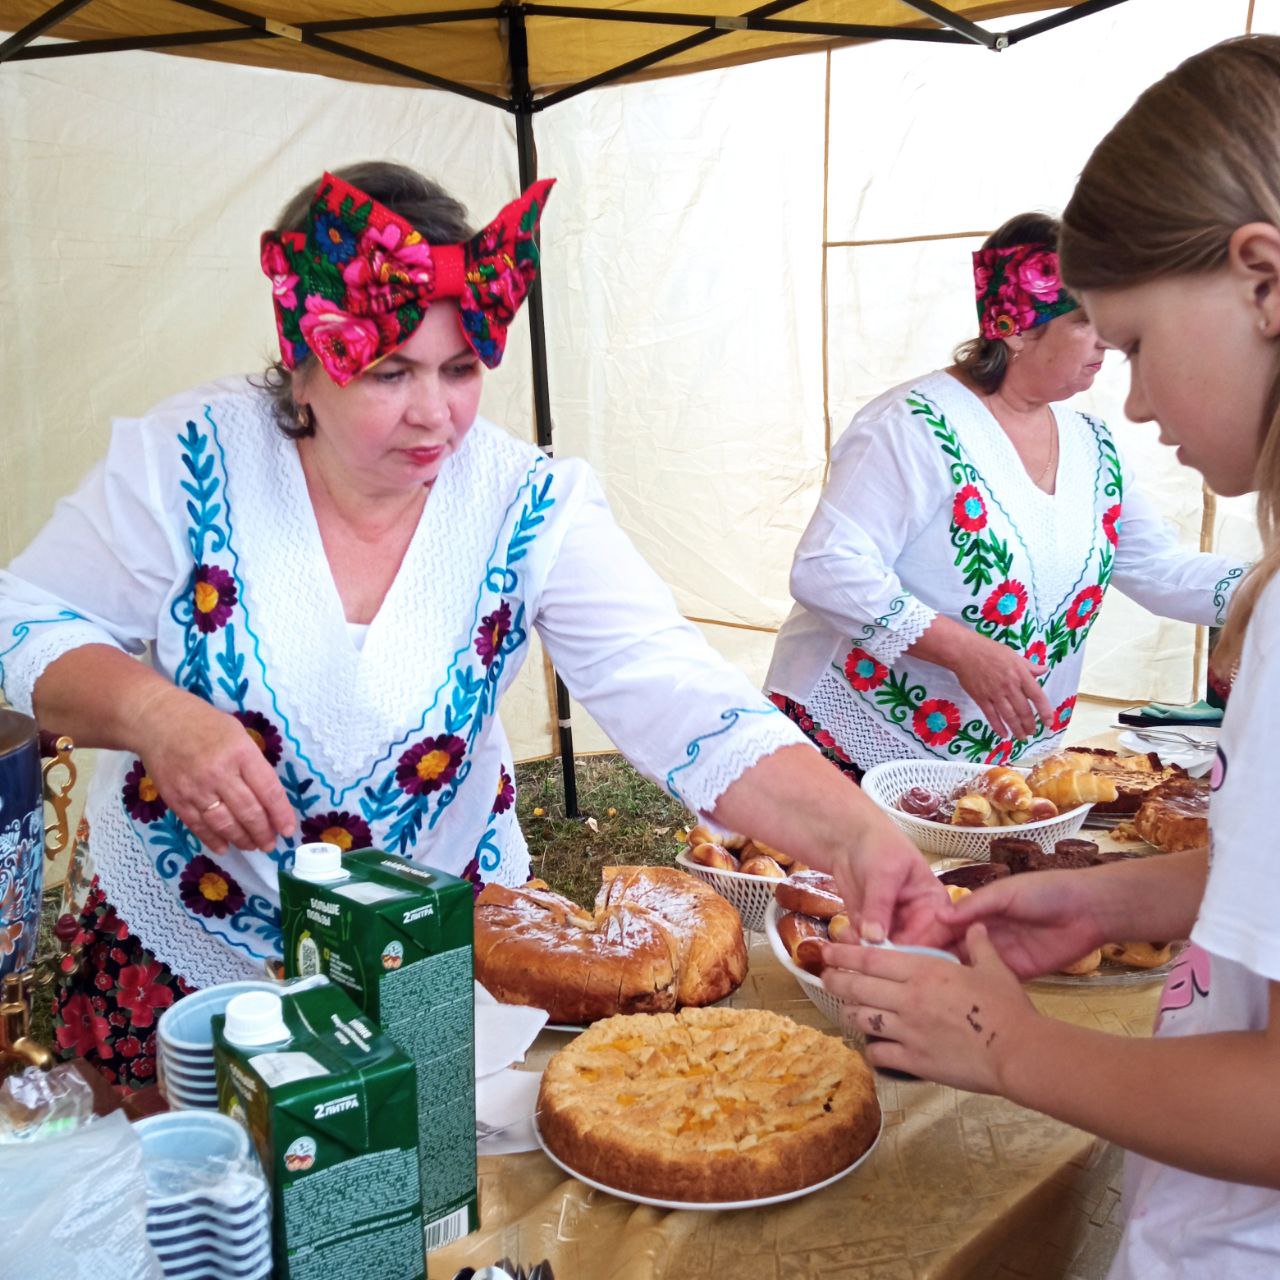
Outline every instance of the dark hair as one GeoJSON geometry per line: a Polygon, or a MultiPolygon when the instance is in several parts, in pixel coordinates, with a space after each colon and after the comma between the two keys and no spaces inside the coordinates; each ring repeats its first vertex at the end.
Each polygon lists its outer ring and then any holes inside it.
{"type": "MultiPolygon", "coordinates": [[[[472,235],[465,207],[436,183],[404,165],[382,161],[366,161],[334,170],[334,174],[402,216],[431,243],[453,243],[464,241],[472,235]]],[[[304,423],[292,395],[292,374],[278,358],[266,368],[261,385],[272,397],[277,426],[288,437],[293,440],[315,435],[314,419],[309,410],[304,423]]],[[[303,231],[320,178],[305,184],[283,207],[273,231],[303,231]]],[[[309,354],[298,367],[299,373],[313,364],[315,358],[309,354]]]]}
{"type": "MultiPolygon", "coordinates": [[[[953,354],[954,364],[986,393],[990,395],[1000,388],[1007,372],[1010,358],[1006,341],[979,336],[959,344],[953,354]]],[[[1039,212],[1025,212],[1013,216],[984,241],[982,248],[1006,248],[1026,244],[1041,244],[1056,246],[1060,228],[1058,220],[1051,215],[1039,212]]]]}

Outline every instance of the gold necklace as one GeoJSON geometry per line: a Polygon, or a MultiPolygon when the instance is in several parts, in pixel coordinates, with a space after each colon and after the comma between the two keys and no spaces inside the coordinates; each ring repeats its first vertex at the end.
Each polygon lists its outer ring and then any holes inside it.
{"type": "Polygon", "coordinates": [[[1052,474],[1058,461],[1059,435],[1051,407],[1046,406],[1049,419],[1049,427],[1051,435],[1049,459],[1044,469],[1035,482],[1037,487],[1043,489],[1046,478],[1052,474]]]}
{"type": "MultiPolygon", "coordinates": [[[[1042,488],[1046,479],[1053,471],[1058,461],[1059,435],[1056,422],[1050,405],[1045,404],[1051,436],[1049,457],[1046,466],[1034,481],[1035,487],[1042,488]]],[[[983,397],[987,405],[988,410],[1003,430],[1003,425],[996,411],[994,402],[996,393],[985,393],[983,397]]]]}

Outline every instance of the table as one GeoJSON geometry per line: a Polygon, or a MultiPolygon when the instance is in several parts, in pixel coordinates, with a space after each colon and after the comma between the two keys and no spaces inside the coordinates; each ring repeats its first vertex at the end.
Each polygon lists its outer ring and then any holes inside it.
{"type": "MultiPolygon", "coordinates": [[[[750,1213],[671,1212],[642,1207],[590,1189],[565,1175],[539,1152],[480,1159],[481,1230],[429,1258],[428,1280],[451,1280],[457,1270],[509,1257],[526,1266],[548,1258],[559,1280],[652,1280],[724,1277],[733,1280],[1089,1280],[1104,1276],[1119,1238],[1120,1152],[1080,1131],[1005,1101],[918,1081],[878,1078],[885,1128],[877,1149],[866,1163],[840,1183],[804,1199],[750,1213]]],[[[1111,1033],[1148,1035],[1162,983],[1158,980],[1137,985],[1101,987],[1029,987],[1035,1005],[1051,1016],[1111,1033]]],[[[780,1011],[807,1025],[833,1030],[757,933],[752,937],[748,978],[730,1004],[780,1011]]],[[[530,1054],[528,1066],[537,1069],[571,1037],[545,1031],[530,1054]]]]}

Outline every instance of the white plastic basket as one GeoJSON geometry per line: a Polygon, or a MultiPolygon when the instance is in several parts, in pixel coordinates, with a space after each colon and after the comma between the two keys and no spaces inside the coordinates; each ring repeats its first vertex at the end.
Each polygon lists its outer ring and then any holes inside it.
{"type": "Polygon", "coordinates": [[[729,901],[737,909],[745,929],[758,932],[763,929],[765,910],[773,898],[774,886],[783,882],[778,879],[707,867],[695,862],[683,850],[676,855],[676,863],[684,870],[696,876],[729,901]]]}
{"type": "MultiPolygon", "coordinates": [[[[886,762],[868,769],[861,784],[865,793],[924,853],[981,861],[989,860],[991,840],[1005,835],[1033,840],[1049,853],[1057,841],[1076,836],[1093,806],[1085,804],[1045,820],[1017,825],[986,828],[959,827],[910,815],[897,808],[898,798],[912,787],[921,786],[946,796],[962,783],[976,779],[989,767],[972,763],[912,759],[886,762]]],[[[1024,776],[1030,771],[1019,769],[1024,776]]]]}
{"type": "Polygon", "coordinates": [[[771,897],[764,914],[764,933],[777,960],[796,980],[805,994],[818,1009],[841,1033],[846,1040],[860,1044],[865,1042],[865,1037],[853,1027],[847,1017],[843,1003],[825,989],[820,979],[795,965],[778,933],[777,923],[779,916],[786,913],[786,909],[782,907],[771,897]]]}

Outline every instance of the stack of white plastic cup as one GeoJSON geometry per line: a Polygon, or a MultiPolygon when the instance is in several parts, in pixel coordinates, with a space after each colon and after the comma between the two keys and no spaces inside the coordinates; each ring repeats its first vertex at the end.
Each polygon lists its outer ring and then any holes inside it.
{"type": "Polygon", "coordinates": [[[270,1194],[241,1125],[218,1113],[169,1112],[137,1121],[147,1185],[147,1235],[167,1278],[174,1280],[266,1280],[272,1269],[270,1194]]]}
{"type": "Polygon", "coordinates": [[[162,1014],[157,1027],[159,1080],[161,1089],[172,1109],[217,1109],[218,1104],[211,1018],[226,1012],[228,1004],[238,995],[248,992],[281,992],[280,985],[263,980],[248,980],[209,987],[180,1000],[162,1014]]]}

